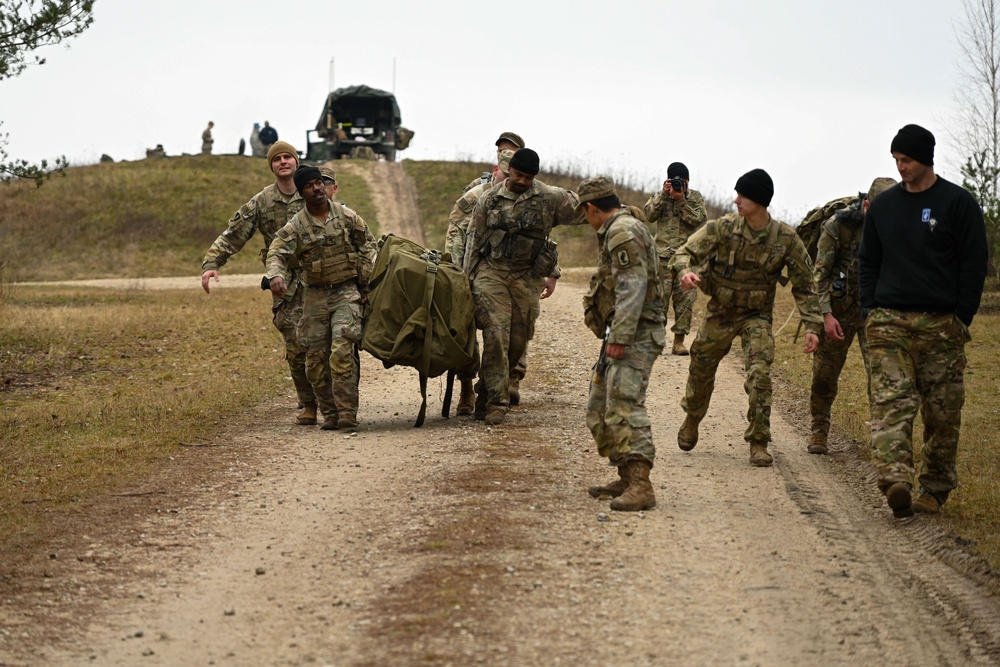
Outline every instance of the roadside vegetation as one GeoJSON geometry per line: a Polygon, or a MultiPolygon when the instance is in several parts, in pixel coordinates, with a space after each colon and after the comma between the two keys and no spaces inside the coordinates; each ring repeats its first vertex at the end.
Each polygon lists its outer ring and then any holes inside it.
{"type": "MultiPolygon", "coordinates": [[[[201,258],[238,206],[271,180],[264,161],[232,156],[199,156],[75,167],[38,189],[33,182],[0,183],[0,317],[5,324],[0,329],[0,560],[31,552],[79,519],[80,508],[109,495],[131,492],[165,466],[184,459],[194,446],[212,442],[221,430],[265,402],[294,403],[280,338],[270,323],[270,297],[257,289],[217,289],[209,296],[201,292],[16,285],[23,281],[199,275],[201,258]]],[[[959,463],[960,485],[938,520],[1000,568],[1000,427],[1000,391],[992,369],[1000,365],[1000,298],[993,283],[973,327],[959,463]]],[[[442,245],[448,213],[465,186],[488,166],[483,164],[405,161],[404,166],[416,181],[429,245],[442,245]]],[[[864,372],[858,353],[851,352],[834,409],[834,432],[867,453],[868,428],[864,372]]],[[[777,338],[776,379],[793,388],[800,417],[805,421],[812,362],[792,340],[798,320],[796,316],[777,338]]],[[[591,266],[595,251],[593,231],[582,227],[556,230],[563,266],[591,266]]],[[[349,163],[336,165],[343,198],[378,230],[370,191],[349,163]]],[[[223,274],[260,273],[257,239],[223,269],[223,274]]],[[[776,310],[776,330],[794,306],[789,292],[782,289],[776,310]]],[[[541,174],[545,182],[574,188],[584,176],[541,174]]],[[[621,187],[624,202],[641,206],[649,193],[621,187]]],[[[726,203],[710,202],[712,216],[730,210],[726,203]]]]}

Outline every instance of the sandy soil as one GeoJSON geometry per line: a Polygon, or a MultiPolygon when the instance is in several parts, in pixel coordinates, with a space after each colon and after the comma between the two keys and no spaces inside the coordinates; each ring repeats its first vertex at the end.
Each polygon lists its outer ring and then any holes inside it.
{"type": "MultiPolygon", "coordinates": [[[[594,451],[583,417],[589,371],[600,344],[580,322],[585,273],[570,271],[543,306],[521,405],[497,428],[466,418],[429,417],[423,429],[411,428],[420,402],[416,374],[363,357],[361,427],[355,434],[295,426],[293,394],[276,404],[259,406],[214,442],[179,449],[175,466],[134,494],[81,508],[80,526],[38,555],[0,589],[0,665],[704,665],[959,665],[1000,663],[1000,601],[997,577],[963,551],[932,516],[895,521],[874,489],[872,475],[853,443],[836,441],[831,457],[807,455],[804,432],[796,423],[803,401],[777,388],[773,420],[775,467],[752,469],[743,436],[746,401],[736,356],[723,363],[701,441],[690,454],[675,446],[688,359],[665,355],[655,364],[648,402],[659,452],[652,476],[659,505],[646,513],[617,513],[585,494],[587,485],[614,477],[594,451]]],[[[441,401],[442,383],[433,379],[428,398],[441,401]]]]}

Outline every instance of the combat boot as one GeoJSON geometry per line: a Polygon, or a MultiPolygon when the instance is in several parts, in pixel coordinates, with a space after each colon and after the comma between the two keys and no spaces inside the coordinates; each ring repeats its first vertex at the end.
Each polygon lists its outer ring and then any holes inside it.
{"type": "Polygon", "coordinates": [[[520,404],[519,382],[519,378],[511,377],[509,379],[509,405],[516,406],[520,404]]]}
{"type": "Polygon", "coordinates": [[[823,434],[813,433],[811,436],[810,442],[807,448],[808,453],[815,454],[824,455],[828,453],[827,436],[823,434]]]}
{"type": "Polygon", "coordinates": [[[629,485],[628,465],[620,465],[617,469],[619,475],[619,479],[604,486],[592,486],[588,488],[588,494],[594,498],[599,498],[602,496],[607,496],[612,498],[616,498],[623,494],[629,485]]]}
{"type": "Polygon", "coordinates": [[[655,507],[656,503],[654,491],[649,479],[649,475],[652,465],[646,460],[631,460],[626,465],[629,484],[626,490],[618,497],[611,501],[610,508],[617,511],[636,511],[648,509],[655,507]]]}
{"type": "Polygon", "coordinates": [[[336,430],[338,426],[338,416],[335,412],[330,414],[326,415],[324,420],[320,428],[323,430],[336,430]]]}
{"type": "Polygon", "coordinates": [[[678,434],[677,439],[679,448],[683,451],[691,451],[697,444],[699,435],[698,430],[699,421],[690,415],[686,415],[685,419],[678,434]]]}
{"type": "Polygon", "coordinates": [[[911,495],[911,485],[905,482],[896,482],[887,488],[885,492],[887,503],[895,518],[904,518],[913,516],[914,512],[912,505],[913,503],[911,495]]]}
{"type": "Polygon", "coordinates": [[[912,501],[911,507],[913,511],[918,513],[933,514],[938,513],[947,499],[948,493],[935,493],[921,487],[916,497],[912,501]]]}
{"type": "Polygon", "coordinates": [[[313,404],[305,404],[301,406],[302,412],[297,415],[296,423],[300,425],[315,425],[317,422],[317,406],[314,402],[313,404]]]}
{"type": "Polygon", "coordinates": [[[476,395],[474,389],[472,379],[460,379],[461,389],[460,397],[456,409],[456,416],[465,416],[472,415],[475,410],[476,395]]]}
{"type": "Polygon", "coordinates": [[[771,466],[773,462],[773,457],[767,452],[767,442],[750,442],[750,459],[751,465],[759,467],[767,467],[771,466]]]}
{"type": "Polygon", "coordinates": [[[338,429],[356,429],[358,426],[358,422],[355,415],[348,413],[344,413],[339,415],[337,426],[338,429]]]}
{"type": "Polygon", "coordinates": [[[480,383],[479,387],[476,388],[476,393],[474,413],[474,419],[481,421],[485,419],[487,412],[487,400],[488,400],[486,388],[480,383]]]}
{"type": "Polygon", "coordinates": [[[486,425],[497,425],[502,424],[505,418],[506,411],[502,407],[492,406],[487,411],[484,420],[486,425]]]}
{"type": "Polygon", "coordinates": [[[685,334],[675,334],[674,336],[671,354],[678,356],[685,356],[689,355],[689,351],[684,345],[685,334]]]}

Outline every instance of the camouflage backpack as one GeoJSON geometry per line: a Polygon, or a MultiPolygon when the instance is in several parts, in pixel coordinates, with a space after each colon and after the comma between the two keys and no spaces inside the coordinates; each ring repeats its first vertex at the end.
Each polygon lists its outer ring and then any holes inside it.
{"type": "Polygon", "coordinates": [[[455,371],[472,361],[476,343],[475,308],[468,278],[459,267],[449,262],[450,256],[426,249],[407,239],[389,234],[382,237],[378,243],[379,251],[374,264],[365,311],[361,347],[381,361],[386,368],[396,365],[412,366],[418,370],[422,403],[415,426],[423,425],[426,411],[426,379],[449,372],[442,416],[447,418],[450,407],[455,371]]]}
{"type": "Polygon", "coordinates": [[[860,198],[865,197],[863,192],[858,195],[844,197],[833,200],[821,206],[816,207],[810,210],[796,228],[797,233],[805,246],[810,258],[815,261],[817,252],[818,242],[822,232],[823,223],[838,211],[845,209],[860,198]]]}

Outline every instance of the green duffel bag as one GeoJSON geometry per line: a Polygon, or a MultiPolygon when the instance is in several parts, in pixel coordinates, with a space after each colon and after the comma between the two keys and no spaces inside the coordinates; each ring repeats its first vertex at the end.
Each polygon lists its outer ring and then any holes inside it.
{"type": "Polygon", "coordinates": [[[409,240],[389,234],[382,237],[378,243],[379,248],[369,285],[361,347],[389,367],[396,365],[412,366],[418,370],[422,403],[415,427],[423,424],[426,411],[426,379],[449,373],[442,415],[448,418],[455,370],[472,362],[476,342],[475,307],[468,278],[459,267],[451,263],[449,255],[426,249],[409,240]]]}

